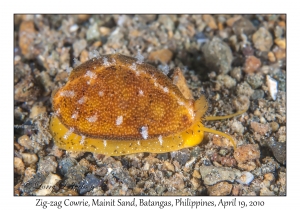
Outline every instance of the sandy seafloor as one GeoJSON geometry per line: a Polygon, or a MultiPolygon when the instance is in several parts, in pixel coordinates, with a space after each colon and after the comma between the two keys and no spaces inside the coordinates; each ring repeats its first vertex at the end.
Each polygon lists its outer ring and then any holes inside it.
{"type": "Polygon", "coordinates": [[[14,20],[14,189],[14,195],[176,195],[200,195],[269,196],[286,196],[286,19],[285,15],[154,15],[15,15],[14,20]],[[179,67],[183,72],[188,85],[195,99],[204,93],[210,105],[207,115],[226,115],[248,106],[248,111],[240,116],[221,121],[205,122],[208,127],[228,133],[235,138],[238,147],[235,152],[226,140],[212,134],[207,134],[200,145],[190,148],[162,154],[141,153],[116,157],[112,157],[86,152],[69,152],[56,148],[48,129],[52,109],[51,98],[52,91],[64,85],[68,78],[68,70],[75,65],[74,58],[83,63],[96,53],[105,54],[118,53],[134,57],[140,52],[145,60],[163,71],[179,67]]]}

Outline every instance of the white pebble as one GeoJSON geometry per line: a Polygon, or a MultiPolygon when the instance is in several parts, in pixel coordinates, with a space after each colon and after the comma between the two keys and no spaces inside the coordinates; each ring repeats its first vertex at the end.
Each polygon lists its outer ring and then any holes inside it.
{"type": "Polygon", "coordinates": [[[253,181],[254,177],[255,176],[251,173],[246,171],[247,172],[242,172],[241,176],[235,181],[239,182],[240,184],[244,184],[248,185],[253,181]]]}
{"type": "Polygon", "coordinates": [[[273,100],[276,100],[278,90],[277,87],[278,85],[277,81],[268,75],[267,74],[266,80],[267,78],[267,85],[269,89],[269,92],[273,100]]]}
{"type": "Polygon", "coordinates": [[[138,50],[138,52],[135,58],[137,59],[137,64],[142,64],[144,62],[144,58],[143,55],[142,55],[140,50],[138,50]]]}
{"type": "Polygon", "coordinates": [[[73,59],[74,63],[74,67],[76,67],[80,65],[82,63],[76,58],[73,59]]]}
{"type": "Polygon", "coordinates": [[[78,30],[79,26],[77,24],[73,24],[75,25],[70,26],[69,30],[70,32],[74,32],[78,30]]]}

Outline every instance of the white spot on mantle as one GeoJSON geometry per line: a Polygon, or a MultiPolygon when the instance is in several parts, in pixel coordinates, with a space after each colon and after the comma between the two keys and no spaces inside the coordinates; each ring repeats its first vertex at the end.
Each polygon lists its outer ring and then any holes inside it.
{"type": "Polygon", "coordinates": [[[148,127],[147,126],[143,126],[142,125],[141,130],[140,132],[143,138],[146,139],[148,138],[148,127]]]}
{"type": "Polygon", "coordinates": [[[99,91],[99,95],[100,97],[104,96],[104,92],[103,91],[99,91]]]}
{"type": "Polygon", "coordinates": [[[78,101],[79,104],[83,104],[85,101],[85,97],[83,97],[85,96],[81,97],[78,101]]]}
{"type": "Polygon", "coordinates": [[[72,126],[66,133],[63,137],[65,139],[66,139],[74,132],[74,128],[72,126]]]}
{"type": "Polygon", "coordinates": [[[91,78],[92,79],[96,79],[97,77],[97,75],[93,72],[88,70],[85,75],[86,76],[91,78]]]}
{"type": "Polygon", "coordinates": [[[105,148],[107,145],[107,141],[105,140],[103,140],[103,144],[105,148]]]}
{"type": "Polygon", "coordinates": [[[145,95],[144,94],[143,90],[139,90],[139,95],[141,96],[145,95]]]}
{"type": "Polygon", "coordinates": [[[75,92],[73,91],[61,91],[60,94],[60,96],[70,97],[74,97],[75,96],[75,92]]]}
{"type": "Polygon", "coordinates": [[[123,122],[123,116],[118,116],[116,120],[116,125],[118,126],[122,124],[123,122]]]}
{"type": "Polygon", "coordinates": [[[163,139],[161,135],[158,137],[158,139],[160,143],[161,146],[163,143],[163,139]]]}
{"type": "Polygon", "coordinates": [[[136,63],[133,63],[130,67],[132,70],[136,71],[136,66],[137,68],[136,63]]]}
{"type": "Polygon", "coordinates": [[[73,115],[70,117],[73,119],[77,119],[78,115],[78,112],[76,110],[73,115]]]}
{"type": "Polygon", "coordinates": [[[184,102],[180,101],[177,101],[180,106],[184,105],[184,102]]]}
{"type": "Polygon", "coordinates": [[[167,93],[169,92],[169,89],[166,87],[165,88],[164,86],[163,91],[167,93]]]}
{"type": "Polygon", "coordinates": [[[86,138],[83,134],[81,137],[82,137],[80,141],[80,145],[83,145],[85,141],[85,137],[86,138]]]}
{"type": "Polygon", "coordinates": [[[98,117],[97,116],[96,114],[90,117],[86,118],[90,123],[96,122],[98,117]]]}

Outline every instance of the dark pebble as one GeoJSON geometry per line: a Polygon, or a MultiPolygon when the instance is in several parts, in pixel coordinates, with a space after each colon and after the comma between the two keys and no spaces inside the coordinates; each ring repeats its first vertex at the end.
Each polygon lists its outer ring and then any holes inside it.
{"type": "Polygon", "coordinates": [[[63,175],[67,174],[68,170],[72,167],[76,165],[77,165],[77,161],[73,158],[67,157],[69,158],[66,158],[62,159],[59,163],[59,169],[58,167],[59,172],[63,175]]]}
{"type": "Polygon", "coordinates": [[[251,95],[251,99],[254,100],[256,100],[264,97],[264,91],[262,90],[255,90],[253,94],[251,95]]]}
{"type": "Polygon", "coordinates": [[[38,173],[35,174],[33,178],[26,182],[22,184],[22,185],[20,189],[25,193],[31,193],[39,188],[44,181],[45,181],[46,177],[47,174],[38,172],[38,173]]]}
{"type": "Polygon", "coordinates": [[[115,168],[111,173],[112,175],[120,181],[128,186],[128,188],[134,188],[136,185],[134,180],[129,174],[129,173],[121,168],[115,168]]]}
{"type": "Polygon", "coordinates": [[[123,167],[127,169],[130,168],[130,161],[129,163],[128,159],[123,158],[119,161],[121,161],[123,167]]]}
{"type": "Polygon", "coordinates": [[[169,153],[161,153],[157,155],[157,158],[160,160],[167,160],[169,157],[169,153]]]}
{"type": "Polygon", "coordinates": [[[87,176],[80,182],[78,192],[81,196],[82,195],[92,190],[97,187],[102,186],[103,182],[103,180],[96,177],[95,175],[91,174],[87,174],[87,176]]]}
{"type": "Polygon", "coordinates": [[[240,19],[233,24],[233,30],[236,35],[239,35],[244,34],[249,35],[253,33],[256,29],[255,27],[250,20],[245,18],[242,18],[240,19]]]}
{"type": "Polygon", "coordinates": [[[279,162],[284,165],[286,164],[286,143],[284,142],[279,142],[275,140],[273,139],[275,138],[269,138],[267,141],[267,143],[268,147],[272,150],[273,154],[277,160],[279,162]]]}
{"type": "Polygon", "coordinates": [[[203,47],[203,52],[205,60],[207,67],[211,68],[212,70],[222,74],[226,74],[230,71],[233,58],[233,56],[230,47],[224,42],[218,38],[214,37],[211,41],[207,42],[203,47]]]}
{"type": "Polygon", "coordinates": [[[67,172],[63,181],[62,184],[64,186],[77,188],[79,183],[85,178],[85,173],[87,172],[87,168],[83,166],[79,165],[76,165],[76,166],[69,168],[68,172],[67,172]]]}
{"type": "Polygon", "coordinates": [[[58,164],[57,163],[56,158],[53,156],[47,156],[39,160],[38,165],[38,172],[47,173],[56,173],[56,169],[58,164]]]}
{"type": "Polygon", "coordinates": [[[190,150],[188,149],[183,149],[181,150],[172,152],[171,155],[172,158],[173,156],[174,160],[175,160],[181,165],[185,165],[185,163],[190,159],[191,153],[190,155],[190,150]]]}

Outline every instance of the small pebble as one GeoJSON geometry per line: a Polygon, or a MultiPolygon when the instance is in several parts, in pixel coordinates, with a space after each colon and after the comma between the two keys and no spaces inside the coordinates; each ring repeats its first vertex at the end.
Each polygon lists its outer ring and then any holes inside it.
{"type": "Polygon", "coordinates": [[[36,36],[37,33],[34,26],[34,22],[32,21],[23,21],[20,26],[19,31],[19,45],[21,49],[22,54],[26,57],[24,58],[30,59],[34,58],[35,54],[34,47],[34,43],[36,36]]]}
{"type": "Polygon", "coordinates": [[[202,15],[202,17],[203,21],[207,24],[209,28],[213,29],[213,30],[218,28],[213,16],[208,14],[206,14],[202,15]]]}
{"type": "Polygon", "coordinates": [[[128,186],[128,188],[134,188],[136,185],[136,183],[134,179],[129,175],[128,171],[126,171],[120,168],[116,168],[111,171],[111,174],[115,177],[120,181],[128,186]]]}
{"type": "Polygon", "coordinates": [[[87,176],[80,182],[78,192],[79,190],[79,194],[82,195],[94,189],[95,188],[100,186],[103,185],[103,180],[96,177],[95,175],[91,174],[87,174],[87,176]]]}
{"type": "Polygon", "coordinates": [[[83,22],[89,19],[91,15],[89,14],[81,14],[77,15],[79,21],[82,22],[83,22]]]}
{"type": "Polygon", "coordinates": [[[214,71],[218,72],[222,74],[226,74],[230,71],[233,58],[233,56],[230,47],[224,42],[215,36],[212,40],[206,43],[205,44],[202,49],[204,56],[206,65],[214,71]]]}
{"type": "Polygon", "coordinates": [[[192,176],[195,178],[200,179],[201,177],[201,176],[198,170],[194,170],[192,176]]]}
{"type": "Polygon", "coordinates": [[[271,122],[270,124],[272,131],[272,132],[276,132],[278,129],[279,128],[279,124],[276,122],[271,122]]]}
{"type": "Polygon", "coordinates": [[[260,89],[256,90],[253,91],[255,92],[251,95],[251,99],[254,100],[260,99],[264,97],[264,91],[260,89]]]}
{"type": "Polygon", "coordinates": [[[269,125],[270,124],[264,124],[256,122],[251,122],[251,124],[250,125],[253,130],[261,135],[265,135],[271,131],[271,129],[269,125]]]}
{"type": "Polygon", "coordinates": [[[264,187],[260,190],[260,196],[274,196],[275,195],[274,192],[269,190],[268,188],[264,187]]]}
{"type": "Polygon", "coordinates": [[[271,150],[277,161],[285,165],[286,163],[286,142],[279,142],[274,139],[272,137],[267,140],[267,145],[271,150]]]}
{"type": "Polygon", "coordinates": [[[248,109],[250,105],[250,101],[248,97],[243,95],[239,96],[239,97],[234,99],[232,103],[232,104],[235,108],[237,110],[244,110],[248,109]]]}
{"type": "Polygon", "coordinates": [[[251,87],[247,82],[241,82],[243,83],[239,83],[236,90],[238,96],[239,94],[239,96],[242,95],[249,97],[254,93],[254,91],[251,87]]]}
{"type": "Polygon", "coordinates": [[[250,74],[246,75],[246,80],[249,85],[254,89],[256,89],[262,86],[263,82],[263,75],[259,74],[250,74]]]}
{"type": "Polygon", "coordinates": [[[257,71],[261,65],[261,63],[260,59],[254,56],[248,56],[246,60],[244,65],[244,69],[243,69],[245,73],[250,74],[251,74],[257,71]]]}
{"type": "Polygon", "coordinates": [[[149,54],[149,58],[148,56],[149,61],[160,61],[162,63],[167,64],[171,59],[173,55],[172,51],[171,51],[168,49],[160,49],[162,50],[153,51],[149,54]]]}
{"type": "Polygon", "coordinates": [[[86,33],[86,37],[87,41],[94,40],[95,40],[99,39],[100,35],[100,30],[99,32],[98,24],[95,22],[94,24],[90,25],[86,33]]]}
{"type": "Polygon", "coordinates": [[[174,158],[174,160],[179,161],[177,162],[181,165],[185,165],[188,160],[189,160],[191,155],[189,149],[186,148],[178,151],[175,151],[171,152],[171,158],[174,158]]]}
{"type": "Polygon", "coordinates": [[[18,143],[23,146],[27,149],[29,150],[33,149],[32,145],[32,141],[30,139],[27,135],[24,135],[18,138],[18,143]]]}
{"type": "Polygon", "coordinates": [[[84,49],[84,50],[81,51],[79,60],[80,60],[81,63],[83,63],[89,60],[89,55],[88,51],[84,49]]]}
{"type": "Polygon", "coordinates": [[[52,192],[53,188],[56,184],[58,182],[61,180],[60,176],[59,176],[56,174],[54,174],[50,173],[47,177],[45,181],[43,183],[35,193],[35,195],[39,196],[43,196],[48,195],[52,192]]]}
{"type": "Polygon", "coordinates": [[[230,27],[232,27],[235,22],[239,20],[242,16],[240,15],[234,15],[234,16],[227,19],[226,21],[226,25],[230,27]]]}
{"type": "Polygon", "coordinates": [[[38,172],[45,173],[56,173],[56,169],[58,165],[56,161],[56,158],[53,156],[46,156],[42,158],[41,158],[38,163],[38,172]]]}
{"type": "Polygon", "coordinates": [[[86,40],[84,39],[78,39],[80,40],[76,41],[73,43],[74,57],[78,58],[78,57],[82,51],[86,48],[87,44],[86,40]]]}
{"type": "Polygon", "coordinates": [[[234,152],[234,157],[237,161],[239,163],[243,163],[250,160],[254,160],[260,158],[260,150],[258,144],[246,144],[248,145],[244,145],[237,147],[235,151],[234,152]]]}
{"type": "Polygon", "coordinates": [[[256,165],[254,161],[248,161],[245,163],[241,163],[243,162],[238,163],[238,167],[243,170],[250,171],[254,170],[256,167],[256,165]]]}
{"type": "Polygon", "coordinates": [[[276,100],[278,89],[277,90],[278,85],[277,81],[268,75],[267,74],[266,81],[270,95],[274,101],[275,100],[276,100]]]}
{"type": "Polygon", "coordinates": [[[83,166],[79,165],[78,165],[71,167],[67,172],[64,177],[64,179],[62,183],[62,185],[69,187],[78,187],[78,185],[85,177],[85,173],[87,172],[87,168],[83,166]]]}
{"type": "Polygon", "coordinates": [[[164,161],[163,168],[164,169],[174,172],[175,170],[174,165],[168,162],[169,161],[164,161]]]}
{"type": "Polygon", "coordinates": [[[262,27],[260,27],[259,30],[258,30],[253,34],[252,39],[252,40],[254,44],[255,48],[261,51],[269,51],[271,47],[273,44],[273,39],[271,34],[266,28],[262,27]]]}
{"type": "Polygon", "coordinates": [[[177,173],[169,179],[166,184],[170,187],[175,188],[177,190],[183,190],[185,188],[185,184],[183,178],[184,178],[182,174],[177,173]]]}
{"type": "Polygon", "coordinates": [[[200,173],[205,185],[212,185],[218,183],[216,182],[225,181],[234,182],[236,178],[240,176],[241,174],[242,173],[238,170],[233,168],[226,167],[222,167],[208,166],[203,165],[201,166],[200,167],[200,173]]]}
{"type": "Polygon", "coordinates": [[[271,51],[268,53],[268,58],[270,62],[275,62],[276,60],[275,54],[271,51]]]}
{"type": "Polygon", "coordinates": [[[242,172],[242,174],[236,181],[240,183],[241,184],[249,185],[253,180],[254,179],[254,175],[249,172],[242,172]]]}
{"type": "Polygon", "coordinates": [[[241,122],[237,121],[234,121],[231,125],[231,127],[232,131],[239,134],[243,134],[244,132],[244,127],[241,122]]]}
{"type": "Polygon", "coordinates": [[[25,193],[31,193],[36,190],[40,188],[41,184],[46,180],[46,177],[44,173],[39,173],[39,172],[37,173],[29,180],[25,182],[24,181],[21,187],[21,191],[23,191],[25,193]]]}
{"type": "Polygon", "coordinates": [[[282,49],[286,49],[286,39],[284,38],[278,38],[273,41],[276,43],[277,47],[278,46],[282,49]]]}
{"type": "Polygon", "coordinates": [[[191,180],[192,187],[193,189],[197,189],[200,185],[200,183],[199,179],[193,178],[191,180]]]}
{"type": "Polygon", "coordinates": [[[241,18],[238,19],[240,20],[235,21],[232,27],[234,32],[236,35],[240,35],[244,34],[249,35],[253,33],[256,29],[250,20],[243,17],[241,18]]]}
{"type": "Polygon", "coordinates": [[[22,158],[25,164],[29,166],[29,165],[34,164],[38,161],[38,158],[36,154],[24,153],[20,154],[22,155],[22,158]]]}
{"type": "Polygon", "coordinates": [[[221,75],[223,74],[217,76],[217,81],[219,82],[227,88],[229,89],[236,86],[236,82],[235,79],[234,79],[231,77],[227,75],[221,75]]]}
{"type": "Polygon", "coordinates": [[[23,175],[25,171],[25,166],[21,158],[17,157],[14,157],[14,172],[20,175],[23,175]]]}
{"type": "Polygon", "coordinates": [[[275,46],[273,49],[273,53],[274,53],[277,60],[281,60],[286,58],[286,50],[284,49],[278,48],[280,47],[275,46]]]}
{"type": "Polygon", "coordinates": [[[30,116],[30,118],[34,118],[39,115],[46,112],[46,107],[44,106],[38,105],[40,104],[35,104],[31,109],[29,118],[30,116]]]}
{"type": "Polygon", "coordinates": [[[230,194],[233,186],[232,185],[232,184],[225,182],[220,182],[212,186],[209,186],[207,187],[208,193],[210,196],[225,196],[230,194]]]}
{"type": "Polygon", "coordinates": [[[237,67],[233,68],[233,69],[230,73],[231,76],[238,81],[240,81],[242,77],[242,71],[240,67],[237,67]]]}
{"type": "Polygon", "coordinates": [[[63,159],[59,161],[58,169],[62,175],[66,175],[70,168],[76,165],[77,165],[77,161],[73,158],[69,157],[65,158],[63,158],[63,159]]]}

